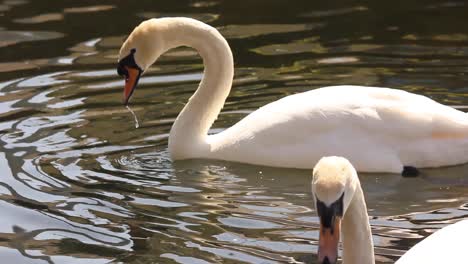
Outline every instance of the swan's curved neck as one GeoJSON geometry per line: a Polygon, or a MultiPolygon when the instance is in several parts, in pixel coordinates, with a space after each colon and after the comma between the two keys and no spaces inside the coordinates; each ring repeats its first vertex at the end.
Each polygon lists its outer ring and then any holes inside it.
{"type": "Polygon", "coordinates": [[[188,46],[197,50],[202,58],[205,67],[203,77],[196,92],[192,96],[175,121],[171,129],[169,140],[169,148],[172,158],[176,159],[193,158],[200,157],[200,154],[209,151],[209,145],[207,141],[208,131],[220,112],[228,95],[231,88],[234,71],[233,60],[232,54],[227,42],[217,30],[205,24],[191,21],[190,23],[175,23],[172,28],[167,31],[171,34],[168,38],[166,49],[170,49],[179,46],[188,46]]]}
{"type": "Polygon", "coordinates": [[[375,264],[374,254],[374,250],[370,225],[363,193],[362,188],[357,188],[350,204],[346,211],[342,221],[342,231],[343,253],[343,264],[375,264]]]}

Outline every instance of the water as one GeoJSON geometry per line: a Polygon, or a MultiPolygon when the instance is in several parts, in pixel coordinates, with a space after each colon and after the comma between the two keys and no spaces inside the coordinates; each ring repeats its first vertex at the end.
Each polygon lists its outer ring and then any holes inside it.
{"type": "MultiPolygon", "coordinates": [[[[170,127],[183,105],[194,91],[202,75],[203,65],[195,52],[186,48],[170,51],[143,77],[130,105],[137,118],[122,105],[123,80],[115,74],[117,54],[123,40],[136,25],[146,18],[177,15],[193,17],[214,25],[227,37],[235,57],[236,75],[232,92],[211,133],[228,127],[256,108],[286,95],[328,85],[351,84],[394,87],[426,95],[443,103],[460,107],[468,104],[468,36],[464,25],[468,25],[467,6],[464,2],[416,1],[395,2],[369,1],[342,1],[338,2],[284,1],[105,1],[98,5],[93,1],[40,1],[6,0],[0,3],[0,208],[0,254],[6,263],[315,263],[319,227],[309,189],[310,171],[278,169],[207,160],[171,163],[166,147],[170,127]]],[[[413,245],[439,228],[468,216],[468,165],[424,171],[423,178],[404,179],[396,175],[376,174],[360,175],[371,215],[378,263],[391,263],[413,245]]]]}

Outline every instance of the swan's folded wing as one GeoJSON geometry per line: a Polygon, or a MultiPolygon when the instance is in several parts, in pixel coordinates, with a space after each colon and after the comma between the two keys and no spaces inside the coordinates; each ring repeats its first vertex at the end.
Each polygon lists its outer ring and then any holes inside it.
{"type": "Polygon", "coordinates": [[[462,112],[436,102],[426,97],[413,94],[403,91],[383,88],[350,86],[339,86],[319,89],[286,97],[262,107],[252,113],[226,131],[225,136],[232,134],[234,139],[239,140],[255,137],[259,140],[263,137],[269,141],[273,138],[294,141],[326,133],[330,133],[338,130],[351,135],[358,133],[362,135],[386,140],[397,139],[401,142],[407,140],[421,140],[444,139],[468,137],[468,115],[462,112]]]}
{"type": "Polygon", "coordinates": [[[369,131],[379,132],[383,135],[401,138],[406,137],[409,139],[418,140],[457,139],[468,138],[468,115],[462,112],[456,110],[450,107],[439,104],[433,101],[429,102],[425,100],[421,102],[416,102],[412,104],[397,103],[393,105],[389,104],[375,105],[374,109],[377,117],[372,118],[368,118],[366,124],[369,131]],[[378,122],[381,124],[376,124],[372,122],[378,122]]]}

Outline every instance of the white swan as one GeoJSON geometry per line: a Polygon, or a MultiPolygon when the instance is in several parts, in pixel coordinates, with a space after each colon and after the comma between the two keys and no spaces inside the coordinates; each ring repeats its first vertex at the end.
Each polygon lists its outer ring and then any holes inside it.
{"type": "MultiPolygon", "coordinates": [[[[318,255],[320,264],[331,264],[336,263],[338,255],[338,244],[341,232],[343,255],[343,264],[375,264],[372,236],[364,196],[356,170],[347,159],[340,157],[324,157],[318,162],[313,171],[312,190],[315,201],[316,209],[320,219],[319,250],[318,255]]],[[[395,264],[415,264],[420,263],[429,264],[452,263],[468,263],[468,256],[466,252],[468,241],[468,220],[463,220],[439,230],[413,247],[398,260],[395,264]]]]}
{"type": "Polygon", "coordinates": [[[354,86],[341,86],[327,87],[289,96],[264,106],[250,114],[233,126],[218,134],[208,135],[208,130],[220,112],[231,88],[234,70],[232,54],[227,42],[216,29],[197,20],[186,18],[160,18],[145,21],[135,28],[120,49],[118,73],[125,76],[124,100],[127,104],[135,88],[141,73],[153,64],[159,56],[168,50],[180,46],[189,46],[195,48],[203,59],[205,67],[204,76],[197,90],[177,118],[171,129],[169,140],[169,149],[172,160],[199,158],[216,159],[279,167],[309,168],[324,155],[338,155],[347,157],[359,171],[401,173],[405,166],[418,167],[434,167],[459,164],[468,162],[468,116],[464,113],[438,103],[426,97],[395,89],[354,86]]]}

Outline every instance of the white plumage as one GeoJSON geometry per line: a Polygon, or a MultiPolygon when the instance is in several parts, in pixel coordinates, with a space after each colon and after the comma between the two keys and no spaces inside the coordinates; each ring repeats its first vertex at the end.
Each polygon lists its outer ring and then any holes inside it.
{"type": "Polygon", "coordinates": [[[437,231],[422,241],[417,244],[402,256],[395,264],[407,264],[420,263],[429,264],[452,263],[468,263],[468,256],[466,251],[468,244],[468,220],[462,220],[454,224],[449,225],[437,231]]]}
{"type": "Polygon", "coordinates": [[[462,163],[466,161],[468,156],[468,116],[464,113],[438,103],[426,97],[394,89],[353,86],[335,86],[322,88],[307,92],[286,97],[262,107],[222,133],[209,137],[213,156],[208,157],[285,167],[308,168],[323,156],[336,155],[343,156],[349,159],[359,171],[370,171],[401,172],[404,164],[419,167],[432,167],[462,163]]]}

